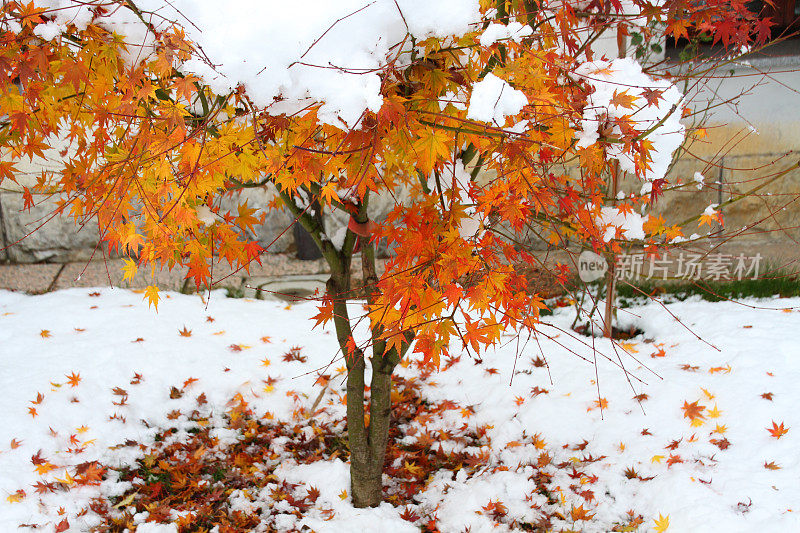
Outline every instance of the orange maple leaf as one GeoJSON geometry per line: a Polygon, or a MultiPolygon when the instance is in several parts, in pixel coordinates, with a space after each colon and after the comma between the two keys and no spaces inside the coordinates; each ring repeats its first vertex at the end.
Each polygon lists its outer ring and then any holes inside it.
{"type": "Polygon", "coordinates": [[[586,521],[590,520],[594,515],[593,513],[589,513],[588,510],[583,508],[583,504],[579,505],[581,506],[576,507],[573,505],[570,511],[570,516],[573,522],[574,521],[582,520],[586,521]]]}
{"type": "Polygon", "coordinates": [[[651,355],[652,358],[663,357],[666,355],[665,351],[663,347],[659,347],[655,353],[654,351],[651,355]]]}
{"type": "Polygon", "coordinates": [[[615,106],[620,107],[631,109],[633,108],[638,97],[628,94],[627,88],[625,91],[619,92],[615,90],[611,99],[610,100],[610,104],[615,106]]]}
{"type": "Polygon", "coordinates": [[[17,491],[7,497],[6,500],[10,503],[16,503],[20,502],[25,498],[26,494],[24,490],[20,489],[17,490],[17,491]]]}
{"type": "Polygon", "coordinates": [[[696,419],[705,419],[705,416],[701,413],[705,410],[705,406],[699,405],[699,401],[689,403],[685,401],[682,408],[684,411],[684,417],[689,419],[693,421],[696,419]]]}
{"type": "Polygon", "coordinates": [[[72,372],[71,374],[67,375],[66,376],[68,380],[68,384],[72,387],[76,387],[80,382],[81,378],[79,373],[72,372]]]}
{"type": "Polygon", "coordinates": [[[773,438],[774,436],[777,440],[784,435],[789,432],[789,428],[785,428],[783,422],[779,425],[772,421],[773,428],[766,428],[773,438]]]}
{"type": "Polygon", "coordinates": [[[317,308],[319,313],[310,318],[315,321],[314,326],[311,328],[313,329],[320,325],[324,326],[327,322],[333,319],[333,301],[329,298],[323,298],[322,302],[317,308]]]}

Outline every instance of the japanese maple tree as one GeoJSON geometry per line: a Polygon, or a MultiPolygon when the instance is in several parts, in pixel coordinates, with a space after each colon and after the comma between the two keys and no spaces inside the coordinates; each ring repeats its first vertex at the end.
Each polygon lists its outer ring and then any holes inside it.
{"type": "MultiPolygon", "coordinates": [[[[127,258],[125,277],[148,265],[159,268],[185,266],[196,287],[212,287],[217,262],[245,270],[265,250],[246,236],[269,206],[222,207],[221,198],[246,188],[274,188],[282,204],[311,235],[332,272],[315,323],[332,322],[348,370],[347,407],[353,503],[371,507],[381,502],[381,479],[388,433],[393,368],[411,351],[422,365],[437,367],[453,341],[474,355],[498,342],[501,333],[535,331],[544,300],[526,290],[527,280],[516,265],[537,262],[519,236],[531,233],[556,246],[571,240],[599,252],[617,252],[626,230],[616,221],[658,197],[669,161],[686,134],[680,120],[686,103],[659,69],[618,57],[633,32],[637,43],[658,43],[666,34],[678,37],[709,31],[728,48],[744,46],[768,33],[740,0],[711,2],[594,0],[578,2],[515,0],[434,3],[380,1],[330,12],[321,29],[287,65],[259,64],[251,76],[239,78],[206,49],[204,39],[219,41],[236,28],[195,26],[191,7],[203,2],[181,2],[167,15],[158,1],[95,0],[87,2],[3,2],[0,41],[0,148],[0,180],[18,181],[17,162],[45,158],[51,163],[32,183],[19,182],[28,208],[37,192],[59,197],[58,209],[82,223],[95,218],[107,247],[127,258]],[[370,49],[375,68],[309,63],[327,45],[323,37],[370,13],[390,30],[370,49]],[[652,185],[648,191],[616,206],[615,184],[620,172],[629,172],[652,185]],[[371,219],[370,200],[402,191],[393,210],[382,220],[371,219]],[[318,214],[338,211],[350,218],[346,229],[331,235],[318,214]],[[376,269],[376,244],[383,240],[394,253],[381,276],[376,269]],[[363,288],[354,286],[353,258],[361,255],[363,288]],[[466,24],[444,20],[448,9],[470,17],[466,24]],[[369,325],[368,340],[353,334],[360,319],[369,325]],[[356,296],[367,299],[362,314],[346,303],[356,296]],[[366,369],[372,370],[366,402],[366,369]]],[[[652,217],[640,220],[641,241],[654,247],[681,232],[652,217]]],[[[159,289],[150,286],[145,297],[157,307],[159,289]]],[[[293,22],[302,30],[306,14],[295,9],[293,22]]],[[[566,266],[555,274],[564,282],[566,266]]]]}

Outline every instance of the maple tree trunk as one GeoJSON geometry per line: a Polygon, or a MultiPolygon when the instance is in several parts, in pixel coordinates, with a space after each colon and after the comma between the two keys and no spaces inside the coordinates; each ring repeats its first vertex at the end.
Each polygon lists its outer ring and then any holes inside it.
{"type": "Polygon", "coordinates": [[[354,507],[370,507],[379,505],[382,500],[382,473],[388,439],[391,411],[391,376],[393,369],[400,357],[393,348],[386,353],[386,341],[377,340],[377,331],[373,331],[373,355],[371,359],[372,375],[370,386],[371,396],[368,419],[365,415],[365,374],[366,364],[364,352],[350,342],[352,333],[347,312],[345,292],[341,290],[348,285],[349,276],[345,274],[332,276],[328,288],[334,299],[334,319],[339,343],[345,356],[348,370],[346,403],[348,440],[351,465],[351,493],[354,507]]]}
{"type": "MultiPolygon", "coordinates": [[[[371,361],[372,375],[370,386],[371,398],[368,424],[363,415],[364,360],[362,354],[360,376],[355,377],[356,381],[360,379],[360,389],[362,393],[358,398],[354,398],[362,407],[362,415],[357,422],[364,421],[365,426],[362,433],[353,436],[350,441],[351,459],[351,491],[354,506],[358,508],[378,506],[382,500],[382,475],[387,446],[391,412],[391,374],[399,356],[395,361],[386,350],[386,343],[378,339],[381,330],[377,327],[372,329],[372,338],[373,356],[371,361]]],[[[362,271],[364,292],[368,302],[373,302],[377,292],[377,279],[374,245],[365,238],[362,244],[362,271]]],[[[348,405],[350,398],[350,383],[348,378],[348,405]]],[[[363,218],[356,222],[363,222],[367,219],[363,218]]],[[[352,419],[348,415],[348,425],[352,419]]]]}
{"type": "Polygon", "coordinates": [[[351,490],[353,505],[358,508],[378,506],[382,500],[382,474],[388,440],[391,410],[390,400],[391,394],[391,371],[373,361],[373,370],[371,384],[371,398],[368,424],[364,415],[364,363],[363,358],[349,370],[347,403],[348,421],[348,434],[351,456],[351,490]]]}
{"type": "MultiPolygon", "coordinates": [[[[613,338],[613,322],[615,313],[616,297],[616,256],[612,251],[608,258],[608,276],[606,288],[606,300],[603,325],[604,324],[603,336],[610,339],[613,338]]],[[[615,206],[619,187],[620,171],[619,161],[615,160],[611,172],[611,184],[609,193],[611,205],[615,206]]],[[[617,35],[618,57],[622,58],[626,57],[626,38],[622,26],[619,26],[617,35]]]]}
{"type": "MultiPolygon", "coordinates": [[[[609,338],[613,338],[613,325],[616,290],[616,274],[615,270],[616,262],[616,257],[613,252],[608,255],[608,273],[606,289],[606,298],[603,325],[603,336],[609,338]]],[[[611,206],[616,205],[616,197],[618,189],[619,172],[619,164],[616,160],[612,170],[611,181],[609,195],[611,199],[611,206]]]]}
{"type": "MultiPolygon", "coordinates": [[[[365,418],[365,375],[366,363],[364,351],[355,344],[346,300],[353,296],[350,270],[354,252],[359,237],[348,229],[341,249],[336,249],[328,238],[323,238],[324,229],[320,219],[300,210],[285,193],[281,192],[288,207],[316,243],[331,269],[331,276],[326,285],[326,296],[331,298],[337,341],[344,356],[348,372],[346,405],[348,438],[351,466],[351,493],[353,505],[360,508],[378,506],[382,500],[382,474],[388,440],[391,412],[391,373],[414,339],[412,331],[404,332],[400,348],[387,349],[387,342],[380,338],[382,327],[374,323],[371,332],[372,351],[369,416],[365,418]]],[[[375,251],[372,242],[367,238],[361,238],[362,269],[366,299],[371,304],[378,293],[375,251]]],[[[356,223],[365,226],[368,222],[367,211],[368,197],[367,193],[354,216],[356,223]]]]}

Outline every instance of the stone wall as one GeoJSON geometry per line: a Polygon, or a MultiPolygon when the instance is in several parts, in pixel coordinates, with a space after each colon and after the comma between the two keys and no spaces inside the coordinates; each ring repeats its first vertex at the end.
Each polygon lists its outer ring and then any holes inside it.
{"type": "MultiPolygon", "coordinates": [[[[28,210],[23,209],[24,203],[21,191],[5,190],[0,193],[0,249],[0,262],[23,263],[61,263],[102,259],[105,250],[100,243],[99,226],[93,221],[82,227],[67,215],[55,215],[56,199],[34,194],[34,206],[28,210]]],[[[293,251],[294,243],[292,227],[295,218],[286,210],[274,209],[267,211],[265,222],[255,226],[249,237],[255,240],[270,253],[284,253],[293,251]]],[[[239,194],[225,199],[221,207],[222,211],[230,210],[234,212],[239,203],[247,201],[248,205],[258,209],[254,216],[258,218],[269,203],[275,199],[276,192],[262,189],[247,189],[239,194]]],[[[324,216],[324,223],[328,234],[335,238],[337,234],[345,231],[350,216],[337,211],[324,216]]],[[[372,200],[370,204],[370,217],[380,221],[394,206],[394,196],[387,195],[372,200]]]]}
{"type": "MultiPolygon", "coordinates": [[[[670,184],[680,180],[691,184],[678,191],[666,193],[657,203],[656,212],[663,215],[668,224],[679,223],[700,213],[710,204],[719,203],[761,185],[758,194],[723,208],[725,227],[718,237],[717,244],[737,234],[731,245],[765,252],[787,263],[800,260],[800,171],[797,167],[781,179],[768,183],[774,173],[797,164],[800,159],[800,97],[794,88],[800,86],[800,69],[782,69],[762,78],[761,71],[745,66],[735,68],[715,89],[715,98],[728,98],[744,92],[737,107],[723,106],[715,109],[707,129],[708,136],[693,143],[688,153],[677,161],[670,174],[670,184]],[[695,171],[705,175],[705,185],[700,191],[692,184],[695,171]]],[[[53,216],[54,199],[35,197],[35,206],[28,212],[22,210],[23,203],[20,191],[6,188],[0,191],[0,241],[4,250],[0,252],[0,260],[21,263],[82,261],[103,256],[98,249],[98,228],[94,223],[79,228],[69,217],[53,216]]],[[[271,253],[291,252],[293,244],[291,225],[294,219],[286,212],[272,211],[252,236],[271,253]]],[[[238,200],[247,199],[252,207],[266,206],[274,197],[274,192],[253,189],[227,201],[226,207],[234,208],[238,200]]],[[[387,195],[371,202],[371,216],[379,220],[393,206],[396,195],[387,195]]],[[[48,162],[34,161],[22,170],[21,182],[30,182],[48,162]]],[[[328,233],[334,235],[346,227],[347,215],[326,218],[328,233]]],[[[700,91],[686,96],[701,108],[708,95],[700,91]]],[[[623,191],[638,191],[642,185],[629,178],[622,185],[623,191]]],[[[686,226],[684,234],[708,232],[708,226],[700,228],[694,223],[686,226]]]]}

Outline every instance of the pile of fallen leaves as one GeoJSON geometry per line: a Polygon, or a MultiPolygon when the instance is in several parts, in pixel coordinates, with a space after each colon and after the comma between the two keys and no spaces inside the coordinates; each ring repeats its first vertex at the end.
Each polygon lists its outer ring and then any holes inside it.
{"type": "MultiPolygon", "coordinates": [[[[325,520],[335,518],[336,510],[322,502],[318,485],[287,482],[275,471],[282,465],[302,465],[348,458],[346,422],[336,404],[345,401],[337,387],[344,377],[319,376],[324,390],[311,408],[297,395],[291,420],[276,420],[271,414],[257,415],[242,395],[233,397],[222,416],[213,414],[203,393],[196,397],[196,409],[174,426],[159,430],[150,445],[128,440],[111,449],[135,451],[139,459],[119,467],[93,461],[77,465],[69,479],[38,483],[36,493],[67,491],[90,485],[104,485],[103,496],[95,498],[78,516],[94,514],[98,524],[93,530],[114,532],[133,531],[143,522],[174,523],[180,532],[211,531],[226,532],[286,530],[286,514],[302,519],[309,511],[325,520]],[[326,390],[329,397],[325,403],[319,401],[326,390]],[[110,481],[118,490],[107,490],[110,481]]],[[[502,471],[527,469],[538,493],[530,495],[530,505],[539,519],[526,521],[510,512],[499,493],[479,511],[497,524],[525,531],[577,531],[590,527],[595,499],[592,487],[599,479],[586,468],[604,458],[583,453],[588,442],[562,446],[574,456],[568,461],[554,463],[556,454],[537,433],[506,447],[537,451],[537,460],[531,464],[505,463],[492,449],[487,426],[470,422],[475,409],[448,400],[432,402],[421,395],[422,383],[432,384],[432,371],[421,366],[418,378],[394,378],[390,440],[384,469],[390,480],[384,488],[384,499],[402,509],[401,517],[427,532],[438,532],[437,505],[426,504],[418,497],[441,472],[458,473],[463,481],[502,471]]],[[[644,518],[633,511],[612,526],[614,531],[636,531],[644,518]]],[[[57,466],[39,455],[31,459],[45,473],[57,466]]],[[[183,397],[190,382],[181,387],[171,387],[170,398],[183,397]]],[[[64,517],[56,531],[69,529],[69,517],[64,517]]],[[[301,358],[296,347],[289,354],[301,358]]],[[[444,370],[457,361],[451,357],[444,370]]],[[[346,501],[346,490],[338,496],[346,501]]]]}

